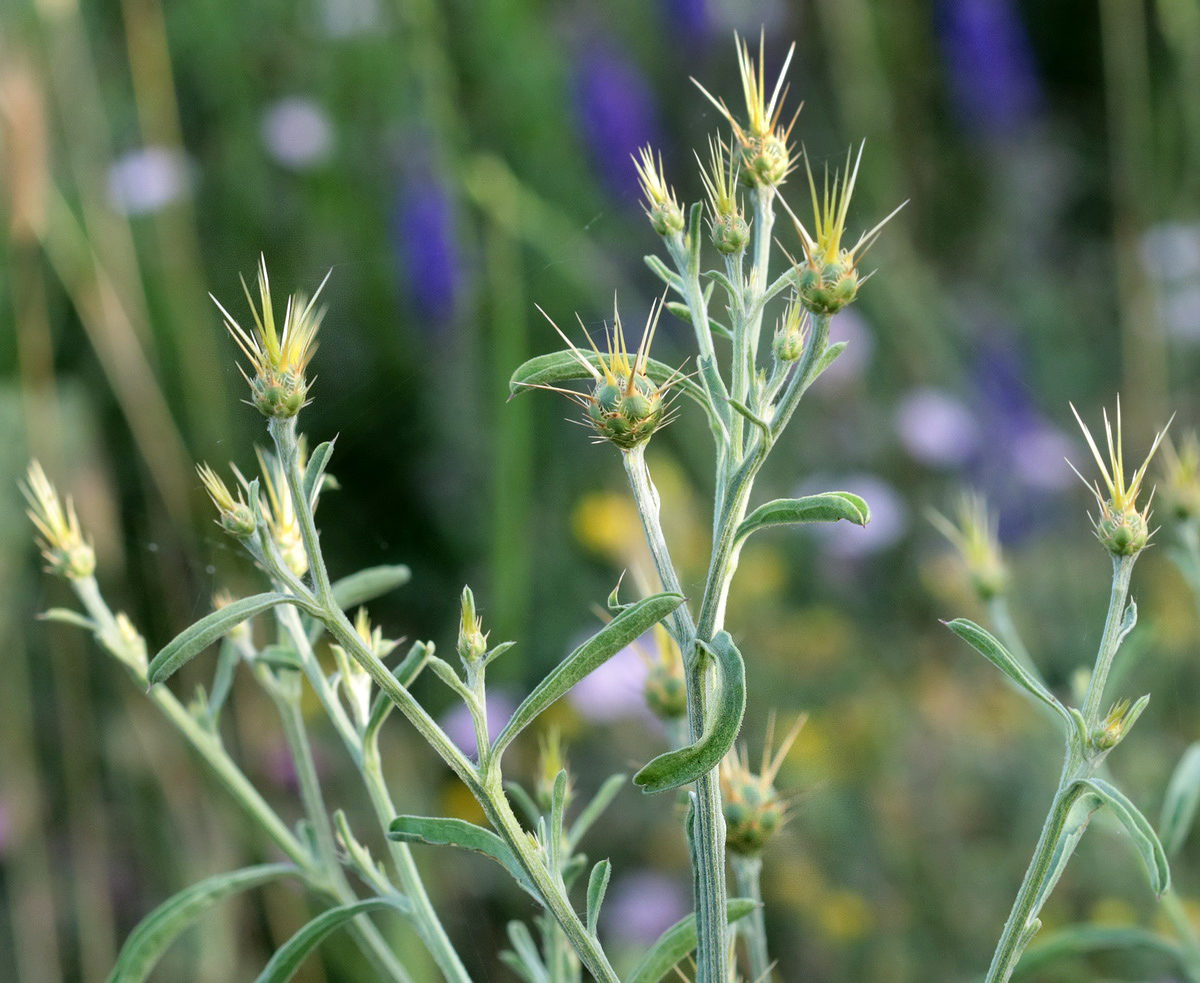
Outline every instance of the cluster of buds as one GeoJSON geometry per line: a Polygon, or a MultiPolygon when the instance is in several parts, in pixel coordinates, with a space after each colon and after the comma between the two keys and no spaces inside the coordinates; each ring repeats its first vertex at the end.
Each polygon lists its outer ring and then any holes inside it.
{"type": "Polygon", "coordinates": [[[1161,470],[1163,498],[1172,518],[1179,523],[1190,523],[1200,519],[1200,437],[1193,431],[1186,435],[1178,448],[1169,440],[1164,445],[1164,458],[1161,470]]]}
{"type": "Polygon", "coordinates": [[[1116,415],[1116,432],[1115,436],[1106,411],[1103,415],[1108,456],[1107,464],[1090,432],[1072,404],[1072,409],[1101,472],[1103,490],[1098,482],[1089,482],[1072,467],[1097,498],[1100,513],[1092,519],[1097,538],[1112,555],[1120,557],[1134,556],[1145,548],[1153,534],[1149,526],[1150,511],[1149,500],[1141,507],[1138,501],[1149,464],[1165,435],[1166,428],[1157,434],[1144,461],[1127,482],[1125,477],[1121,412],[1118,399],[1116,415]]]}
{"type": "Polygon", "coordinates": [[[290,418],[296,416],[306,403],[311,382],[306,378],[306,370],[316,348],[316,335],[325,311],[316,307],[316,302],[328,278],[328,274],[311,299],[298,293],[288,298],[281,331],[276,325],[265,258],[260,258],[257,280],[260,303],[256,305],[244,280],[242,285],[254,319],[252,331],[245,330],[214,297],[214,301],[223,315],[227,329],[249,361],[252,375],[240,369],[251,390],[251,403],[268,418],[290,418]]]}
{"type": "Polygon", "coordinates": [[[782,827],[788,818],[788,802],[780,796],[774,784],[783,762],[803,727],[806,717],[800,716],[773,753],[774,715],[769,718],[760,767],[757,773],[752,770],[745,747],[732,750],[721,764],[720,771],[726,827],[726,844],[731,853],[752,856],[760,853],[772,835],[782,827]]]}
{"type": "Polygon", "coordinates": [[[686,225],[685,216],[673,189],[667,184],[663,170],[661,153],[657,157],[649,146],[640,149],[633,160],[645,201],[643,206],[655,232],[666,238],[681,235],[686,225]]]}
{"type": "Polygon", "coordinates": [[[653,630],[654,642],[653,651],[648,654],[639,648],[647,664],[647,671],[643,691],[647,706],[653,714],[666,723],[670,723],[681,720],[687,714],[687,699],[686,684],[681,656],[662,623],[655,625],[653,630]]]}
{"type": "Polygon", "coordinates": [[[775,358],[781,362],[794,362],[801,357],[805,349],[810,331],[810,316],[798,299],[793,296],[776,325],[772,343],[772,350],[775,358]]]}
{"type": "Polygon", "coordinates": [[[63,501],[46,475],[40,463],[35,460],[28,467],[26,482],[20,487],[29,505],[27,513],[39,533],[37,542],[47,563],[47,571],[72,580],[83,580],[92,576],[95,570],[95,553],[91,542],[84,539],[73,503],[69,496],[63,501]]]}
{"type": "Polygon", "coordinates": [[[546,385],[534,385],[564,394],[584,408],[586,421],[596,432],[598,440],[611,442],[623,450],[629,450],[646,442],[654,432],[670,421],[668,393],[678,376],[672,375],[659,386],[647,374],[649,351],[662,309],[661,299],[652,308],[636,352],[631,354],[628,350],[619,313],[614,309],[614,326],[606,331],[606,351],[602,354],[584,327],[584,332],[592,349],[593,358],[580,351],[542,310],[544,315],[567,344],[579,364],[596,381],[591,393],[582,393],[546,385]]]}
{"type": "Polygon", "coordinates": [[[750,229],[737,194],[738,166],[733,160],[726,161],[726,148],[717,140],[709,139],[710,161],[707,170],[701,162],[701,176],[707,196],[710,215],[711,240],[719,252],[726,255],[736,254],[745,249],[750,239],[750,229]]]}
{"type": "Polygon", "coordinates": [[[1007,591],[1009,578],[999,541],[996,521],[989,511],[985,499],[977,493],[964,492],[958,500],[954,521],[935,511],[929,512],[930,521],[958,550],[965,564],[973,588],[980,599],[986,603],[1007,591]]]}
{"type": "MultiPolygon", "coordinates": [[[[339,645],[330,645],[338,668],[338,679],[354,719],[360,728],[365,727],[370,717],[372,681],[366,670],[339,645]]],[[[372,626],[365,608],[358,608],[354,623],[354,629],[365,648],[381,661],[385,660],[398,645],[398,641],[383,639],[381,627],[372,626]]]]}
{"type": "Polygon", "coordinates": [[[487,633],[482,632],[481,620],[477,613],[473,593],[468,586],[464,586],[461,598],[461,610],[457,646],[458,654],[465,667],[469,668],[478,665],[484,658],[487,653],[487,633]]]}
{"type": "Polygon", "coordinates": [[[791,45],[769,100],[766,95],[764,41],[760,34],[759,60],[756,64],[745,41],[737,39],[739,70],[748,120],[744,126],[738,121],[723,100],[716,99],[696,79],[692,80],[706,97],[715,105],[731,126],[738,145],[741,178],[746,185],[759,188],[775,188],[782,184],[794,166],[790,135],[799,112],[799,107],[786,127],[781,126],[781,117],[787,92],[784,80],[796,47],[791,45]]]}
{"type": "Polygon", "coordinates": [[[851,200],[854,190],[865,143],[852,163],[849,150],[844,169],[831,177],[826,169],[822,193],[818,192],[811,166],[806,157],[806,169],[813,208],[813,231],[809,231],[788,207],[804,252],[803,261],[796,264],[795,283],[800,301],[815,315],[832,316],[855,300],[864,278],[859,277],[858,265],[862,257],[878,237],[886,223],[898,212],[898,208],[861,236],[851,248],[844,248],[842,243],[851,200]]]}

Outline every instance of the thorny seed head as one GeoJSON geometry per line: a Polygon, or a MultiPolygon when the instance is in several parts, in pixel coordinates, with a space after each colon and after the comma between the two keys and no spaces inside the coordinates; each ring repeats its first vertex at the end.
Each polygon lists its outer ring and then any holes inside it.
{"type": "Polygon", "coordinates": [[[655,624],[653,631],[653,645],[648,648],[639,645],[637,650],[647,664],[647,672],[643,690],[648,709],[663,721],[675,721],[685,716],[687,712],[686,684],[682,661],[678,648],[663,625],[655,624]]]}
{"type": "Polygon", "coordinates": [[[566,343],[577,362],[595,382],[591,394],[545,385],[531,385],[563,394],[584,408],[586,421],[595,431],[599,440],[607,440],[623,450],[629,450],[647,441],[654,432],[670,422],[668,391],[681,377],[677,372],[659,385],[648,377],[649,351],[663,306],[662,298],[652,306],[638,349],[633,353],[628,352],[623,327],[614,301],[614,321],[611,329],[606,328],[606,350],[602,353],[584,328],[592,352],[590,356],[578,349],[545,312],[539,309],[566,343]]]}
{"type": "Polygon", "coordinates": [[[695,78],[691,79],[729,123],[737,140],[741,163],[740,173],[743,181],[750,186],[772,188],[782,184],[794,166],[789,138],[800,108],[786,127],[781,126],[782,105],[788,91],[783,82],[796,46],[790,47],[774,87],[768,100],[765,76],[764,35],[760,35],[759,62],[754,61],[747,43],[734,34],[747,119],[743,127],[723,100],[715,98],[695,78]]]}
{"type": "Polygon", "coordinates": [[[709,142],[710,160],[707,168],[697,154],[697,159],[701,166],[701,178],[705,188],[710,216],[711,239],[718,251],[726,255],[738,253],[745,249],[750,239],[750,229],[743,213],[737,190],[738,166],[734,159],[726,160],[728,152],[721,142],[710,137],[709,142]]]}
{"type": "Polygon", "coordinates": [[[848,149],[844,169],[831,175],[826,167],[822,190],[819,194],[808,156],[805,161],[813,212],[813,224],[811,233],[784,201],[784,206],[791,216],[802,246],[804,260],[796,265],[796,288],[801,301],[815,315],[833,315],[855,300],[864,278],[860,278],[858,264],[888,221],[902,208],[903,204],[861,236],[851,248],[843,247],[846,224],[865,142],[853,160],[848,149]]]}
{"type": "Polygon", "coordinates": [[[673,189],[666,182],[660,154],[656,156],[651,147],[647,146],[639,149],[633,158],[644,200],[643,206],[655,232],[661,236],[668,237],[681,234],[686,226],[684,214],[673,189]]]}
{"type": "Polygon", "coordinates": [[[196,469],[209,496],[218,512],[217,524],[227,533],[239,539],[246,539],[254,535],[257,525],[255,516],[240,490],[236,498],[220,476],[208,464],[199,464],[196,469]]]}
{"type": "Polygon", "coordinates": [[[1145,459],[1126,481],[1123,456],[1123,438],[1120,402],[1118,397],[1116,413],[1116,435],[1105,410],[1103,415],[1108,456],[1106,462],[1091,434],[1072,403],[1071,408],[1084,434],[1101,474],[1103,490],[1098,482],[1088,482],[1072,464],[1072,468],[1094,494],[1100,507],[1099,514],[1092,519],[1097,538],[1113,556],[1132,556],[1144,549],[1153,534],[1149,527],[1151,494],[1143,507],[1138,501],[1149,464],[1166,433],[1166,427],[1157,434],[1145,459]]]}
{"type": "Polygon", "coordinates": [[[477,664],[487,654],[487,634],[481,631],[481,621],[476,610],[473,594],[469,586],[464,586],[461,598],[461,609],[457,648],[458,653],[465,666],[477,664]]]}
{"type": "Polygon", "coordinates": [[[780,362],[792,362],[798,360],[804,352],[810,332],[810,315],[794,294],[790,299],[780,319],[776,324],[772,345],[773,354],[780,362]]]}
{"type": "Polygon", "coordinates": [[[27,513],[39,534],[36,541],[47,563],[46,571],[73,580],[80,580],[90,578],[95,570],[95,555],[92,543],[83,537],[72,499],[68,496],[64,503],[38,461],[33,460],[28,467],[26,481],[19,485],[29,505],[27,513]]]}
{"type": "Polygon", "coordinates": [[[316,307],[317,300],[328,279],[327,275],[311,299],[299,292],[289,297],[285,310],[282,330],[277,328],[264,255],[260,257],[257,279],[259,302],[257,306],[243,277],[242,284],[254,321],[253,327],[249,332],[213,297],[224,318],[227,329],[249,361],[253,376],[240,368],[251,389],[251,402],[265,417],[293,418],[306,403],[311,382],[304,376],[316,348],[316,335],[325,312],[316,307]]]}
{"type": "Polygon", "coordinates": [[[1179,448],[1169,439],[1164,444],[1160,471],[1163,496],[1172,518],[1181,523],[1193,522],[1200,518],[1200,438],[1194,430],[1184,435],[1179,448]]]}
{"type": "Polygon", "coordinates": [[[788,803],[779,794],[774,786],[779,770],[806,720],[806,715],[800,715],[777,749],[772,750],[775,719],[773,712],[769,719],[760,766],[757,774],[752,769],[746,747],[736,748],[721,762],[720,770],[726,826],[726,843],[731,852],[747,855],[758,855],[770,837],[784,825],[788,817],[788,803]]]}
{"type": "Polygon", "coordinates": [[[965,491],[959,496],[953,520],[932,509],[929,514],[930,521],[957,549],[965,563],[972,586],[981,600],[988,601],[1004,593],[1008,586],[1008,573],[998,538],[996,519],[989,513],[986,500],[977,492],[965,491]]]}

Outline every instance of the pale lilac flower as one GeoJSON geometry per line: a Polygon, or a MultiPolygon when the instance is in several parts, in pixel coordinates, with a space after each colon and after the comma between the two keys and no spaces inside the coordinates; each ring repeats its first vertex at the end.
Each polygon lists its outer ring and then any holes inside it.
{"type": "Polygon", "coordinates": [[[980,435],[979,425],[974,416],[964,403],[949,393],[933,388],[921,388],[912,391],[902,398],[896,411],[895,422],[898,435],[907,452],[917,461],[930,466],[952,468],[965,465],[978,446],[980,435]]]}
{"type": "Polygon", "coordinates": [[[1156,224],[1146,231],[1141,242],[1142,259],[1151,276],[1163,282],[1200,277],[1200,224],[1171,221],[1156,224]]]}
{"type": "Polygon", "coordinates": [[[568,698],[581,715],[594,722],[606,722],[630,716],[649,716],[643,693],[647,668],[643,657],[637,649],[637,645],[653,646],[655,641],[648,633],[638,642],[626,647],[575,685],[568,698]]]}
{"type": "Polygon", "coordinates": [[[1195,283],[1164,291],[1160,299],[1160,310],[1166,332],[1177,340],[1195,343],[1200,341],[1200,279],[1195,283]]]}
{"type": "Polygon", "coordinates": [[[155,212],[190,194],[193,181],[190,161],[180,152],[172,148],[157,146],[150,146],[127,152],[111,165],[107,177],[109,199],[115,210],[127,215],[141,215],[155,212]]]}
{"type": "Polygon", "coordinates": [[[309,98],[294,96],[279,100],[268,107],[263,116],[260,129],[262,140],[267,150],[278,163],[293,170],[300,171],[315,167],[328,160],[333,146],[333,130],[329,118],[322,108],[309,98]]]}
{"type": "Polygon", "coordinates": [[[602,915],[607,931],[614,939],[626,944],[650,944],[657,940],[662,933],[690,911],[690,900],[678,881],[661,873],[650,871],[640,871],[619,876],[609,888],[602,915]]]}
{"type": "Polygon", "coordinates": [[[1024,484],[1033,490],[1058,492],[1074,486],[1077,479],[1067,463],[1067,458],[1074,459],[1078,444],[1061,430],[1049,424],[1040,423],[1024,434],[1020,440],[1014,442],[1011,449],[1011,455],[1015,471],[1024,484]]]}
{"type": "Polygon", "coordinates": [[[339,39],[352,37],[378,30],[381,24],[379,0],[321,0],[320,9],[320,21],[326,35],[330,37],[339,39]]]}
{"type": "MultiPolygon", "coordinates": [[[[469,710],[463,702],[456,702],[453,706],[442,718],[439,723],[452,742],[463,752],[470,755],[476,755],[478,751],[473,720],[469,710]]],[[[493,740],[497,737],[516,709],[517,703],[506,691],[492,688],[487,694],[486,701],[489,739],[493,740]]]]}

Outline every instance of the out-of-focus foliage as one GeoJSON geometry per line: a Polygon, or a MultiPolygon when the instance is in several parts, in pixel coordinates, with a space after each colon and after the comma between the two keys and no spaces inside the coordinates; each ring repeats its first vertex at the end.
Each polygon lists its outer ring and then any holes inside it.
{"type": "MultiPolygon", "coordinates": [[[[496,671],[533,678],[594,628],[589,610],[644,547],[614,451],[590,444],[551,401],[506,400],[510,371],[550,339],[533,303],[593,325],[609,314],[614,288],[637,324],[658,287],[639,259],[655,242],[639,206],[631,152],[649,140],[684,200],[703,193],[688,148],[718,129],[718,115],[686,77],[723,92],[735,84],[730,31],[765,32],[769,73],[798,38],[790,99],[806,101],[796,131],[816,169],[867,139],[856,207],[873,216],[911,199],[867,261],[881,272],[831,331],[849,344],[764,478],[766,498],[842,487],[870,501],[873,523],[816,534],[768,530],[747,544],[729,614],[748,664],[750,746],[760,744],[768,693],[783,716],[810,714],[775,783],[798,798],[764,865],[767,914],[785,978],[959,981],[982,971],[1036,835],[1056,776],[1028,775],[1027,762],[1054,759],[1059,735],[936,621],[977,611],[965,575],[922,514],[971,484],[998,509],[1015,614],[1051,687],[1063,691],[1094,652],[1109,571],[1086,520],[1087,497],[1062,460],[1088,454],[1068,428],[1068,398],[1087,411],[1121,390],[1129,441],[1139,450],[1172,409],[1189,427],[1200,421],[1200,3],[818,0],[622,0],[609,4],[404,0],[10,2],[0,7],[0,618],[6,642],[0,700],[0,978],[32,983],[104,979],[118,941],[158,900],[206,875],[266,858],[221,795],[79,634],[32,618],[63,599],[41,576],[15,483],[33,453],[71,494],[95,545],[100,579],[157,648],[191,618],[216,581],[254,583],[215,527],[192,461],[222,462],[259,432],[209,292],[232,299],[264,251],[282,288],[314,290],[332,266],[306,429],[321,440],[338,433],[337,490],[322,506],[329,563],[408,563],[413,581],[371,612],[389,631],[453,645],[459,587],[470,579],[497,638],[521,639],[496,671]]],[[[1151,549],[1135,576],[1143,656],[1120,663],[1131,692],[1157,694],[1113,769],[1150,816],[1183,749],[1200,735],[1200,633],[1190,595],[1175,570],[1151,549]]],[[[673,804],[625,793],[592,837],[614,868],[600,929],[633,952],[678,918],[690,887],[673,804]]],[[[570,741],[578,775],[626,769],[661,732],[640,703],[645,662],[631,651],[546,715],[570,741]]],[[[248,979],[305,919],[304,904],[285,884],[232,904],[174,953],[164,980],[248,979]]],[[[1110,848],[1116,830],[1092,834],[1042,917],[1048,928],[1080,920],[1153,926],[1158,916],[1132,851],[1110,848]]],[[[702,421],[687,407],[650,451],[676,560],[695,579],[708,546],[702,421]]],[[[523,897],[472,857],[438,857],[437,902],[473,973],[492,973],[506,915],[525,912],[523,897]]],[[[478,817],[471,802],[397,721],[386,732],[401,809],[478,817]]],[[[230,708],[249,773],[279,802],[295,798],[286,753],[252,687],[237,686],[230,708]]],[[[1046,968],[1037,979],[1071,980],[1159,970],[1100,960],[1046,968]]],[[[333,945],[304,979],[359,979],[349,949],[333,945]]],[[[1180,893],[1200,898],[1193,841],[1173,864],[1180,893]]],[[[323,778],[337,789],[341,748],[318,731],[323,778]]],[[[656,352],[666,361],[687,328],[665,315],[656,352]]],[[[798,206],[806,191],[795,177],[783,191],[798,206]]]]}

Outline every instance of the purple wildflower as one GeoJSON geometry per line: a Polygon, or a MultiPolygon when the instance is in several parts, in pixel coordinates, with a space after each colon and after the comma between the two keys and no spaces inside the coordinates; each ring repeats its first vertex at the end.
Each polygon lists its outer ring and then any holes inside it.
{"type": "Polygon", "coordinates": [[[395,209],[392,225],[402,276],[413,304],[420,315],[438,325],[447,323],[454,315],[463,279],[455,228],[454,202],[441,182],[430,176],[406,182],[395,209]]]}

